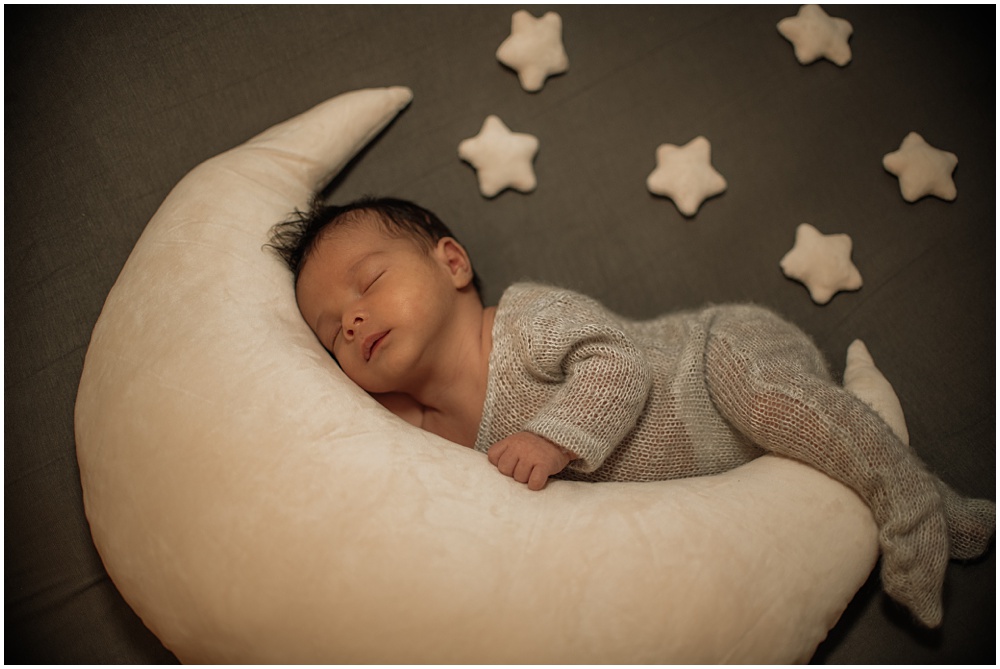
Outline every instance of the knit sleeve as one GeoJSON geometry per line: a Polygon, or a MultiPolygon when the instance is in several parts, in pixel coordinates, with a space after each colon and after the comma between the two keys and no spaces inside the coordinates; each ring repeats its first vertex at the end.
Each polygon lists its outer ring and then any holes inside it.
{"type": "Polygon", "coordinates": [[[651,386],[651,374],[647,360],[604,307],[587,297],[566,291],[561,291],[534,312],[522,332],[526,368],[540,383],[559,385],[556,391],[524,429],[544,437],[576,454],[578,458],[569,467],[580,472],[591,472],[600,467],[611,452],[635,426],[644,408],[651,386]]]}

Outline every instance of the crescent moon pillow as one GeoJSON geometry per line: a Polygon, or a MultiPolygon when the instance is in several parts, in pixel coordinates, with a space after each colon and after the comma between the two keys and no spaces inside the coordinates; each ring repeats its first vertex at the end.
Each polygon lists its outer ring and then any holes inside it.
{"type": "Polygon", "coordinates": [[[497,473],[484,456],[402,423],[346,379],[297,313],[290,273],[265,246],[271,226],[301,207],[411,101],[409,89],[397,87],[346,92],[194,168],[170,193],[142,234],[104,305],[87,353],[76,406],[76,433],[85,504],[95,543],[118,590],[162,642],[185,663],[783,663],[808,660],[870,572],[877,557],[876,531],[868,509],[850,490],[803,465],[768,456],[721,476],[650,484],[590,484],[555,481],[538,494],[497,473]]]}

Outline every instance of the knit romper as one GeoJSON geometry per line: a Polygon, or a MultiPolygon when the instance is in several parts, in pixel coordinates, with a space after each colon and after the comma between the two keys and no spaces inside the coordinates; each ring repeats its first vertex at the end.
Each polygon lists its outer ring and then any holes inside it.
{"type": "Polygon", "coordinates": [[[869,504],[880,527],[884,588],[930,626],[940,623],[942,585],[950,546],[952,558],[984,552],[995,527],[995,504],[962,498],[931,474],[872,409],[833,382],[821,354],[807,334],[765,309],[754,305],[726,305],[679,312],[646,321],[628,320],[611,312],[595,301],[572,291],[528,283],[511,286],[500,299],[495,318],[485,403],[475,448],[485,453],[493,443],[518,431],[528,431],[544,437],[579,456],[559,477],[587,481],[652,481],[713,474],[729,470],[768,451],[807,463],[852,488],[869,504]]]}

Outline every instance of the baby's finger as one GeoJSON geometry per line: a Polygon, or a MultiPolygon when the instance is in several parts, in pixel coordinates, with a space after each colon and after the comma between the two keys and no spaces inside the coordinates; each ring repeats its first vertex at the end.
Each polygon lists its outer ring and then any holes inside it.
{"type": "Polygon", "coordinates": [[[534,467],[533,463],[527,458],[520,458],[513,472],[513,478],[520,483],[528,483],[529,480],[534,467]]]}
{"type": "Polygon", "coordinates": [[[513,476],[516,468],[519,462],[519,458],[516,452],[512,449],[508,449],[503,453],[502,453],[496,464],[498,471],[505,476],[513,476]]]}
{"type": "Polygon", "coordinates": [[[495,466],[497,466],[505,451],[508,449],[509,441],[505,440],[501,440],[490,447],[487,453],[489,462],[495,466]]]}
{"type": "Polygon", "coordinates": [[[549,477],[545,468],[541,466],[537,466],[532,469],[530,477],[527,484],[529,489],[535,491],[543,489],[546,485],[549,477]]]}

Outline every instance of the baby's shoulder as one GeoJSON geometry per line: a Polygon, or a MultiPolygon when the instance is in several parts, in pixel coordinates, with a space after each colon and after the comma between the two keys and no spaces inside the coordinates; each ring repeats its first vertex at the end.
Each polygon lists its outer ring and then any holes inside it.
{"type": "Polygon", "coordinates": [[[498,305],[498,313],[502,312],[524,318],[529,318],[542,314],[557,315],[561,317],[569,317],[576,313],[589,312],[596,310],[604,311],[604,307],[594,299],[576,291],[556,286],[533,282],[518,282],[510,286],[504,293],[498,305]]]}
{"type": "Polygon", "coordinates": [[[536,283],[520,283],[512,286],[506,291],[497,309],[494,330],[494,340],[498,345],[520,347],[528,355],[557,356],[559,352],[571,347],[577,342],[595,337],[620,338],[625,336],[622,320],[595,299],[573,290],[536,283]]]}

